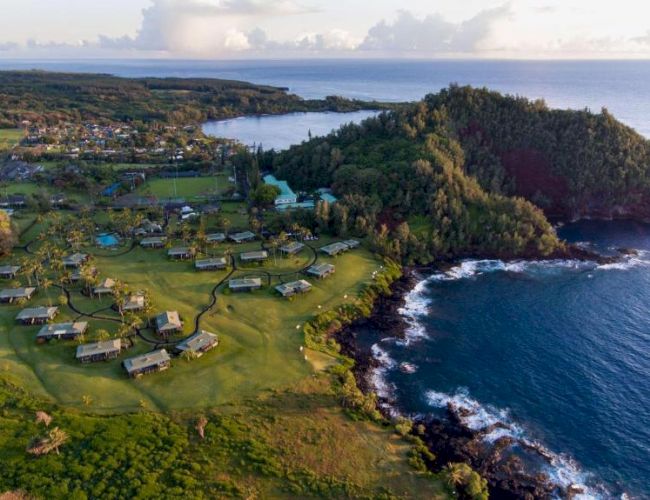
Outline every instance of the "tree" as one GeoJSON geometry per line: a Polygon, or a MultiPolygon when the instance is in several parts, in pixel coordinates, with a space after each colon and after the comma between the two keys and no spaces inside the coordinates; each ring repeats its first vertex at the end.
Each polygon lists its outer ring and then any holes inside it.
{"type": "Polygon", "coordinates": [[[17,238],[14,232],[9,215],[4,211],[0,211],[0,256],[9,255],[14,247],[17,243],[17,238]]]}
{"type": "Polygon", "coordinates": [[[69,437],[67,433],[58,427],[55,427],[45,436],[34,438],[27,448],[27,452],[37,456],[46,455],[53,451],[58,455],[59,453],[59,448],[68,441],[69,437]]]}
{"type": "Polygon", "coordinates": [[[274,204],[276,198],[281,194],[281,190],[276,186],[271,185],[267,184],[262,184],[251,193],[251,198],[254,204],[261,207],[266,207],[270,206],[274,204]]]}

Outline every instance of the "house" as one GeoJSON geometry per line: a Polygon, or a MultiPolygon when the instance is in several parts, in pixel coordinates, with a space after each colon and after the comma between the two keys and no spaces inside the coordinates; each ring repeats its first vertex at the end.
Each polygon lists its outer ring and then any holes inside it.
{"type": "Polygon", "coordinates": [[[208,234],[206,237],[207,242],[210,243],[220,243],[226,240],[226,235],[223,233],[211,233],[213,234],[208,234]]]}
{"type": "Polygon", "coordinates": [[[215,270],[224,269],[227,267],[227,263],[226,258],[222,257],[217,258],[213,258],[202,260],[197,260],[195,263],[195,268],[200,271],[204,270],[206,271],[211,270],[215,270]]]}
{"type": "Polygon", "coordinates": [[[0,266],[0,279],[14,279],[21,268],[20,266],[6,265],[2,266],[0,266]]]}
{"type": "Polygon", "coordinates": [[[279,180],[272,175],[267,175],[262,179],[266,184],[276,186],[280,190],[280,194],[276,198],[274,202],[276,206],[288,204],[295,204],[297,201],[297,196],[289,186],[286,181],[279,180]]]}
{"type": "Polygon", "coordinates": [[[299,280],[294,282],[284,283],[279,285],[274,288],[284,297],[290,297],[294,295],[299,294],[306,293],[311,290],[312,286],[310,283],[305,280],[299,280]]]}
{"type": "Polygon", "coordinates": [[[79,268],[82,264],[86,262],[89,256],[87,254],[79,253],[75,253],[68,256],[63,259],[63,263],[65,267],[70,268],[79,268]]]}
{"type": "Polygon", "coordinates": [[[168,369],[171,364],[171,358],[165,349],[161,349],[152,352],[124,360],[122,364],[130,378],[135,378],[145,374],[162,371],[168,369]]]}
{"type": "Polygon", "coordinates": [[[332,194],[332,190],[327,188],[321,188],[317,190],[317,192],[321,201],[327,202],[330,205],[335,203],[338,201],[337,197],[332,194]]]}
{"type": "Polygon", "coordinates": [[[158,237],[150,237],[142,239],[140,242],[141,247],[146,248],[162,248],[166,245],[167,238],[163,236],[158,237]]]}
{"type": "Polygon", "coordinates": [[[329,276],[335,272],[335,267],[333,264],[321,263],[320,264],[316,264],[307,269],[307,274],[314,276],[320,279],[323,279],[329,276]]]}
{"type": "Polygon", "coordinates": [[[155,318],[156,330],[160,336],[167,337],[171,334],[182,330],[182,323],[180,319],[179,315],[177,311],[166,311],[156,316],[155,318]]]}
{"type": "Polygon", "coordinates": [[[115,284],[116,284],[114,280],[110,278],[106,278],[93,289],[93,294],[100,296],[106,294],[112,294],[115,284]]]}
{"type": "Polygon", "coordinates": [[[29,300],[36,291],[36,288],[30,287],[25,288],[16,288],[4,289],[0,291],[0,303],[12,303],[18,300],[29,300]]]}
{"type": "Polygon", "coordinates": [[[212,333],[202,330],[177,345],[176,350],[181,353],[186,352],[191,353],[197,357],[199,357],[204,353],[210,350],[218,345],[218,336],[212,333]]]}
{"type": "Polygon", "coordinates": [[[229,235],[229,239],[238,244],[245,242],[254,240],[255,238],[255,234],[250,231],[246,231],[242,232],[236,233],[229,235]]]}
{"type": "Polygon", "coordinates": [[[335,256],[341,253],[345,252],[349,250],[349,246],[341,242],[336,242],[331,244],[330,244],[320,248],[320,251],[330,256],[335,256]]]}
{"type": "Polygon", "coordinates": [[[44,324],[53,319],[57,315],[59,311],[57,307],[37,307],[35,308],[27,308],[23,310],[16,316],[16,320],[21,323],[27,325],[40,324],[44,324]]]}
{"type": "Polygon", "coordinates": [[[286,244],[280,247],[281,252],[286,255],[294,255],[300,252],[306,246],[302,243],[294,241],[286,244]]]}
{"type": "Polygon", "coordinates": [[[260,262],[268,259],[268,252],[263,250],[259,251],[255,251],[242,253],[240,255],[240,260],[245,263],[252,262],[260,262]]]}
{"type": "Polygon", "coordinates": [[[112,339],[78,346],[76,352],[76,359],[83,363],[88,363],[108,360],[117,358],[120,354],[122,349],[122,343],[121,339],[112,339]]]}
{"type": "Polygon", "coordinates": [[[359,247],[360,246],[360,242],[358,240],[351,239],[343,241],[344,246],[345,245],[350,249],[354,249],[359,247]]]}
{"type": "Polygon", "coordinates": [[[16,208],[25,207],[27,199],[25,195],[21,195],[17,194],[18,195],[11,195],[0,198],[0,207],[5,208],[12,207],[16,208]]]}
{"type": "Polygon", "coordinates": [[[191,259],[195,255],[195,251],[193,248],[185,247],[176,247],[168,250],[168,256],[174,259],[178,259],[182,260],[187,259],[191,259]]]}
{"type": "Polygon", "coordinates": [[[87,330],[88,326],[88,322],[70,322],[68,323],[61,323],[45,325],[40,330],[37,335],[37,340],[42,341],[46,341],[54,339],[63,339],[72,340],[84,334],[87,330]]]}
{"type": "Polygon", "coordinates": [[[262,288],[262,282],[261,278],[242,278],[240,279],[233,279],[229,280],[229,289],[234,292],[252,291],[262,288]]]}
{"type": "Polygon", "coordinates": [[[145,308],[145,296],[142,294],[133,294],[128,297],[124,302],[122,307],[122,311],[127,312],[139,311],[145,308]]]}

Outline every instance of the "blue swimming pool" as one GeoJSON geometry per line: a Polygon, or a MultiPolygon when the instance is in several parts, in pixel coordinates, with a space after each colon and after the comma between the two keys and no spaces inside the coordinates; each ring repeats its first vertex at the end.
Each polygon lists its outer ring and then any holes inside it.
{"type": "Polygon", "coordinates": [[[119,245],[119,239],[115,234],[107,233],[105,234],[101,234],[96,237],[96,242],[98,246],[105,247],[113,247],[119,245]]]}

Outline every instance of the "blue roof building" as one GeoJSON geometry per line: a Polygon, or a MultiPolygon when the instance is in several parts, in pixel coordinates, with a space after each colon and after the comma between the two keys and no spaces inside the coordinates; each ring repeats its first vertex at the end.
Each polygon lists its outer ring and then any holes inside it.
{"type": "Polygon", "coordinates": [[[275,200],[275,205],[295,204],[297,201],[297,196],[289,186],[287,182],[276,179],[274,175],[266,175],[263,179],[266,184],[272,185],[278,187],[280,190],[280,194],[275,200]]]}

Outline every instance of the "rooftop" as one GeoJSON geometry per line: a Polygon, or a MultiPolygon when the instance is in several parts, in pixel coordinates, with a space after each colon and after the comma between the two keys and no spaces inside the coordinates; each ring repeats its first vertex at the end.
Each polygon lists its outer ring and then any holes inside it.
{"type": "Polygon", "coordinates": [[[156,324],[158,331],[174,330],[179,329],[183,326],[180,320],[179,315],[177,311],[166,311],[156,316],[156,324]]]}
{"type": "Polygon", "coordinates": [[[282,202],[290,203],[295,202],[297,197],[286,181],[278,180],[275,176],[271,175],[266,175],[263,179],[266,184],[272,185],[278,187],[280,190],[280,195],[276,199],[276,203],[284,203],[282,202]]]}
{"type": "Polygon", "coordinates": [[[0,291],[0,298],[15,299],[19,298],[30,297],[37,289],[32,287],[28,287],[26,288],[16,288],[4,289],[0,291]]]}
{"type": "Polygon", "coordinates": [[[198,352],[214,344],[218,341],[217,335],[206,331],[202,330],[184,341],[177,345],[177,349],[184,351],[198,352]]]}
{"type": "Polygon", "coordinates": [[[262,283],[261,278],[241,278],[239,279],[231,279],[229,282],[229,288],[247,287],[261,287],[262,283]]]}
{"type": "Polygon", "coordinates": [[[24,309],[17,315],[16,319],[48,318],[53,317],[58,311],[58,307],[37,307],[35,308],[28,308],[24,309]]]}
{"type": "Polygon", "coordinates": [[[99,355],[121,350],[121,339],[112,339],[110,340],[102,341],[81,345],[77,347],[76,358],[80,358],[99,355]]]}
{"type": "Polygon", "coordinates": [[[123,364],[128,373],[149,367],[170,362],[171,358],[165,349],[162,349],[131,358],[126,359],[123,364]]]}
{"type": "Polygon", "coordinates": [[[246,252],[240,254],[241,261],[242,260],[260,260],[267,259],[268,257],[268,252],[263,250],[258,251],[246,252]]]}
{"type": "Polygon", "coordinates": [[[43,326],[38,332],[37,337],[60,336],[58,335],[75,334],[80,335],[84,333],[88,327],[88,322],[69,322],[67,323],[57,323],[43,326]]]}

